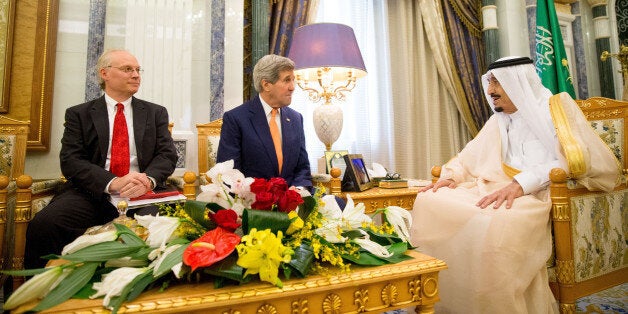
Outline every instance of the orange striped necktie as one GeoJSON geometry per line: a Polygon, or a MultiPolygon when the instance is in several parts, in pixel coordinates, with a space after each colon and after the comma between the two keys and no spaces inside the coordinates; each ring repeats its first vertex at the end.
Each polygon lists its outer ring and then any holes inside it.
{"type": "Polygon", "coordinates": [[[278,109],[273,108],[271,112],[271,118],[269,124],[271,135],[273,141],[276,154],[278,162],[279,174],[282,170],[283,158],[281,137],[278,126],[276,122],[276,117],[278,113],[278,109]]]}
{"type": "Polygon", "coordinates": [[[130,165],[129,141],[128,130],[124,113],[124,105],[120,103],[116,104],[117,110],[114,120],[113,132],[111,144],[110,171],[117,176],[121,177],[129,173],[130,165]]]}

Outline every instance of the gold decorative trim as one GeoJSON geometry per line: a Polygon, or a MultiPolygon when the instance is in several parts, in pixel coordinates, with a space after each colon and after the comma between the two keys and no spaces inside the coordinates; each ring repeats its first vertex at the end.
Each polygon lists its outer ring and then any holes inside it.
{"type": "Polygon", "coordinates": [[[438,292],[438,286],[437,279],[432,277],[430,277],[423,281],[422,287],[424,295],[430,298],[434,297],[438,292]]]}
{"type": "Polygon", "coordinates": [[[367,289],[361,289],[354,292],[354,304],[357,305],[357,313],[361,313],[366,311],[366,304],[369,300],[368,291],[367,289]]]}
{"type": "Polygon", "coordinates": [[[552,206],[552,219],[555,221],[570,221],[571,219],[568,204],[560,204],[554,203],[552,206]]]}
{"type": "Polygon", "coordinates": [[[387,306],[391,306],[398,302],[398,289],[395,285],[388,283],[382,290],[381,294],[382,302],[387,306]]]}
{"type": "Polygon", "coordinates": [[[562,314],[575,314],[576,312],[576,308],[574,303],[567,304],[565,303],[560,303],[560,308],[559,312],[562,314]]]}
{"type": "Polygon", "coordinates": [[[416,279],[409,281],[408,284],[409,293],[411,294],[413,303],[414,302],[418,302],[422,300],[421,295],[421,280],[420,278],[416,278],[416,279]]]}
{"type": "Polygon", "coordinates": [[[574,278],[575,271],[574,260],[560,260],[556,259],[556,273],[559,284],[575,284],[575,276],[574,278]]]}
{"type": "Polygon", "coordinates": [[[278,314],[277,308],[275,306],[268,304],[263,304],[263,305],[259,307],[256,313],[259,314],[278,314]]]}
{"type": "Polygon", "coordinates": [[[241,312],[237,310],[236,310],[231,309],[227,311],[223,311],[222,314],[241,314],[241,312]]]}
{"type": "Polygon", "coordinates": [[[555,127],[558,138],[566,157],[570,175],[574,177],[578,177],[586,172],[586,164],[582,148],[576,140],[571,131],[570,125],[560,101],[560,94],[551,96],[549,101],[550,111],[555,127]]]}
{"type": "Polygon", "coordinates": [[[342,306],[342,301],[339,295],[335,294],[336,293],[332,293],[328,295],[324,298],[323,305],[323,312],[326,313],[330,313],[334,314],[338,313],[342,306]]]}
{"type": "Polygon", "coordinates": [[[300,299],[291,303],[291,314],[300,314],[309,313],[309,307],[308,300],[306,299],[300,299]]]}

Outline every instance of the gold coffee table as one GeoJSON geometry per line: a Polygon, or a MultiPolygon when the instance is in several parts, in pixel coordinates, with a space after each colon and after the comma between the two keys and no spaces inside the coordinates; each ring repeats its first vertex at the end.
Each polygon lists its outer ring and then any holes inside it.
{"type": "MultiPolygon", "coordinates": [[[[267,283],[256,282],[238,286],[231,286],[215,289],[212,282],[174,285],[162,292],[154,289],[143,293],[136,299],[123,305],[118,313],[142,312],[159,313],[204,313],[239,314],[253,313],[266,314],[295,313],[381,313],[387,311],[415,306],[418,313],[434,313],[434,305],[439,299],[438,275],[439,271],[447,268],[446,264],[442,261],[415,251],[409,251],[407,254],[415,258],[400,263],[374,267],[364,267],[352,266],[352,271],[348,273],[334,273],[327,275],[308,276],[308,278],[285,280],[283,288],[278,288],[267,283]]],[[[50,313],[109,313],[102,305],[102,299],[89,300],[79,299],[71,299],[46,311],[50,313]]],[[[26,311],[31,306],[20,308],[26,311]]]]}

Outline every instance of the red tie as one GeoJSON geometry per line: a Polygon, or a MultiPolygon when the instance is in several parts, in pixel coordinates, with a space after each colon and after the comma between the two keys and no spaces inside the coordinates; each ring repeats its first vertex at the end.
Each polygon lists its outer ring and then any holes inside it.
{"type": "Polygon", "coordinates": [[[110,167],[110,171],[117,176],[121,177],[128,174],[130,166],[129,139],[127,126],[124,111],[124,105],[120,103],[116,104],[117,112],[114,121],[111,151],[110,167]]]}

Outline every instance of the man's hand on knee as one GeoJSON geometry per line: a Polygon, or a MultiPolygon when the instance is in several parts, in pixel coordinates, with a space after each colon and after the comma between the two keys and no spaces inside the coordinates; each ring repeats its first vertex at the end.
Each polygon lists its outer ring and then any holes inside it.
{"type": "Polygon", "coordinates": [[[514,179],[509,185],[482,198],[476,205],[482,208],[485,208],[491,204],[495,203],[494,204],[493,208],[496,209],[500,207],[505,200],[506,204],[506,208],[510,209],[515,199],[519,197],[524,195],[523,189],[519,183],[514,179]]]}

